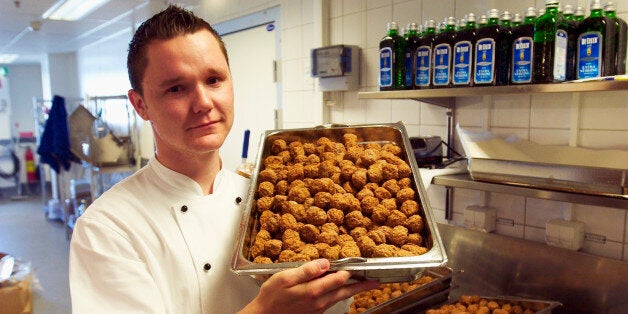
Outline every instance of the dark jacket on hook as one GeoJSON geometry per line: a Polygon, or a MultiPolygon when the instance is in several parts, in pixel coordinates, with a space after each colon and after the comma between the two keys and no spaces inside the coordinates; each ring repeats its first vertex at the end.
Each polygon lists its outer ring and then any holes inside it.
{"type": "Polygon", "coordinates": [[[70,143],[67,116],[67,112],[65,106],[65,100],[62,96],[55,95],[52,102],[52,106],[47,120],[45,126],[37,152],[40,156],[40,161],[50,165],[53,170],[59,174],[61,166],[66,172],[70,167],[72,161],[78,162],[79,160],[70,150],[70,143]]]}

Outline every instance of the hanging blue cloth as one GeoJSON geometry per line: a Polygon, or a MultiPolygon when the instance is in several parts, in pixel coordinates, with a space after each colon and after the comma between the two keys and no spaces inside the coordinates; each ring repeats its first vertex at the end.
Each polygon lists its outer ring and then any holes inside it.
{"type": "Polygon", "coordinates": [[[70,167],[72,161],[78,162],[80,160],[70,151],[69,127],[68,129],[67,112],[65,106],[65,100],[62,96],[55,95],[52,102],[52,106],[44,128],[37,152],[40,156],[40,162],[48,164],[55,172],[60,173],[60,167],[67,171],[70,167]]]}

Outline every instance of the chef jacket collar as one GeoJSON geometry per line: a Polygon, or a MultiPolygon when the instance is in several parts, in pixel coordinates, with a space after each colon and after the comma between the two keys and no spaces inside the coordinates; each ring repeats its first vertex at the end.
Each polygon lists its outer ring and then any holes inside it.
{"type": "MultiPolygon", "coordinates": [[[[166,185],[171,191],[182,194],[180,195],[191,194],[198,196],[204,196],[205,194],[200,185],[195,181],[187,176],[172,170],[163,165],[153,154],[149,160],[148,165],[162,181],[162,184],[166,185]]],[[[224,175],[224,171],[221,167],[214,180],[213,189],[213,194],[219,194],[222,185],[221,184],[224,175]]]]}

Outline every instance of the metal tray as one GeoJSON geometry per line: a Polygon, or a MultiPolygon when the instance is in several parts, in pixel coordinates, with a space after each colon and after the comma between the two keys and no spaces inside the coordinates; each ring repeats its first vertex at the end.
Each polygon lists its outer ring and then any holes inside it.
{"type": "MultiPolygon", "coordinates": [[[[555,301],[532,299],[523,298],[511,296],[497,296],[493,297],[487,296],[480,296],[480,298],[486,299],[490,301],[505,301],[519,303],[525,303],[529,305],[534,308],[539,309],[534,312],[536,314],[545,314],[552,313],[552,309],[562,306],[562,303],[555,301]]],[[[448,304],[455,304],[460,300],[450,300],[446,302],[438,305],[431,308],[437,308],[443,305],[448,304]]]]}
{"type": "Polygon", "coordinates": [[[352,133],[368,142],[388,143],[393,142],[403,150],[402,157],[410,166],[413,174],[412,183],[418,194],[417,202],[421,205],[422,210],[418,213],[424,218],[425,227],[422,233],[428,252],[417,256],[378,258],[350,258],[332,261],[331,270],[346,270],[351,272],[354,276],[380,280],[382,282],[397,282],[414,280],[425,268],[443,266],[447,260],[446,253],[423,185],[415,159],[408,156],[413,156],[409,139],[405,127],[400,121],[396,123],[347,126],[325,126],[317,128],[291,129],[265,131],[260,141],[258,156],[251,179],[251,183],[244,206],[239,232],[231,261],[231,267],[234,272],[241,275],[257,275],[272,274],[286,269],[300,266],[304,262],[293,262],[266,264],[253,263],[249,258],[249,249],[258,229],[253,208],[255,204],[258,174],[261,170],[263,160],[270,154],[270,146],[275,139],[283,139],[287,141],[300,140],[304,142],[312,142],[323,136],[335,141],[342,141],[343,133],[352,133]]]}
{"type": "Polygon", "coordinates": [[[398,297],[389,300],[365,311],[364,314],[397,313],[402,313],[411,310],[415,311],[421,308],[425,308],[426,303],[428,307],[446,301],[450,290],[452,278],[452,269],[447,267],[428,268],[423,275],[430,275],[436,278],[434,280],[404,294],[398,297]]]}
{"type": "Polygon", "coordinates": [[[575,166],[554,164],[479,158],[470,158],[468,168],[470,175],[474,180],[491,182],[528,187],[556,190],[577,193],[628,198],[628,169],[615,169],[596,167],[575,166]]]}

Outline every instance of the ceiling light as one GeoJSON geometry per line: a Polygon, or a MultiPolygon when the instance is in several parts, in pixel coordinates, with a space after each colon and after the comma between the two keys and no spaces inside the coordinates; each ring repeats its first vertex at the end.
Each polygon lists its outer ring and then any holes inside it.
{"type": "Polygon", "coordinates": [[[18,54],[0,54],[0,64],[9,64],[15,61],[19,56],[18,54]]]}
{"type": "Polygon", "coordinates": [[[45,12],[42,16],[43,19],[62,20],[71,21],[78,20],[89,14],[109,1],[110,0],[91,0],[87,1],[83,0],[60,0],[45,12]]]}

